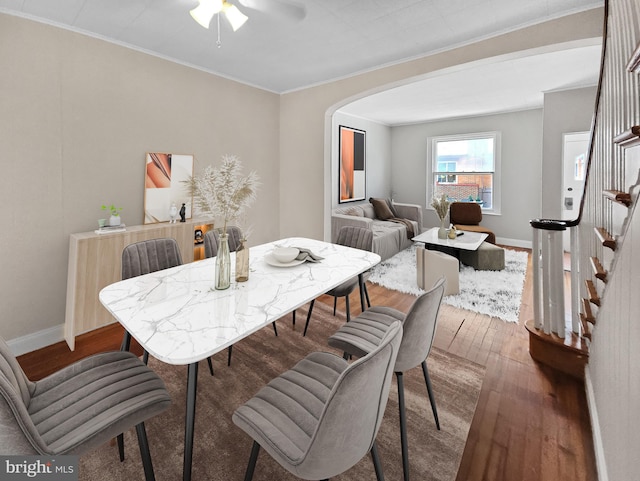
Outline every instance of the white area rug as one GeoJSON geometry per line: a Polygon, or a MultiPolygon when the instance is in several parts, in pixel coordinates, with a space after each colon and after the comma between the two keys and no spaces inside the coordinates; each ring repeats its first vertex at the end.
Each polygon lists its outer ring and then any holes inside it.
{"type": "MultiPolygon", "coordinates": [[[[460,293],[444,297],[443,302],[452,306],[499,318],[508,322],[518,322],[518,317],[527,265],[528,254],[524,252],[505,249],[505,269],[501,271],[476,271],[471,267],[462,265],[459,277],[460,293]]],[[[417,286],[416,273],[416,258],[415,245],[380,263],[373,270],[368,280],[387,288],[418,296],[425,292],[417,286]]]]}

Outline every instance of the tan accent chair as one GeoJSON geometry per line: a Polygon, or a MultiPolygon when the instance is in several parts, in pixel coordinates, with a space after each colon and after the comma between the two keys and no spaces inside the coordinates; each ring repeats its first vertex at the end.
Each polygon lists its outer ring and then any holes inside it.
{"type": "Polygon", "coordinates": [[[486,241],[492,244],[496,244],[496,238],[494,233],[489,229],[479,225],[482,220],[482,210],[479,204],[472,202],[453,202],[450,206],[450,222],[454,225],[456,229],[474,232],[484,233],[488,234],[486,241]]]}
{"type": "Polygon", "coordinates": [[[426,249],[422,247],[416,247],[417,275],[417,281],[418,287],[424,290],[428,290],[432,288],[439,279],[444,276],[446,279],[446,287],[444,295],[454,295],[459,293],[459,274],[460,264],[459,260],[452,256],[439,251],[426,249]]]}

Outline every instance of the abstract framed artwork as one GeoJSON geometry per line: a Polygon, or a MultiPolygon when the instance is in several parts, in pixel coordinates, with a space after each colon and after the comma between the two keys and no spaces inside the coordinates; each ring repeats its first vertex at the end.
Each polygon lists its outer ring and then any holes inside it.
{"type": "Polygon", "coordinates": [[[349,202],[363,200],[366,198],[366,131],[340,125],[339,128],[339,203],[349,202]]]}
{"type": "Polygon", "coordinates": [[[193,155],[162,153],[147,153],[145,164],[145,177],[144,224],[148,224],[171,221],[171,205],[175,203],[178,210],[185,204],[185,218],[191,218],[192,196],[186,182],[193,176],[193,155]]]}

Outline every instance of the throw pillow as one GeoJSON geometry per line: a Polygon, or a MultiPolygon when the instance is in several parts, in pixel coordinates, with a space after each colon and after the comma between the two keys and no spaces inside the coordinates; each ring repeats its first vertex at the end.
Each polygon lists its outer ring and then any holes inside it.
{"type": "Polygon", "coordinates": [[[352,207],[344,212],[345,215],[348,215],[362,217],[364,216],[364,214],[361,208],[357,207],[352,207]]]}
{"type": "Polygon", "coordinates": [[[389,206],[386,200],[387,199],[370,198],[369,201],[373,206],[375,213],[377,219],[383,220],[387,220],[394,217],[394,215],[389,206]]]}

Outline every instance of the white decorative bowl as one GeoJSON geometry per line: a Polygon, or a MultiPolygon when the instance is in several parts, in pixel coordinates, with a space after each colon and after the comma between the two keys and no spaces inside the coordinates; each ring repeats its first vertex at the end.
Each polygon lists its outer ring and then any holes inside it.
{"type": "Polygon", "coordinates": [[[300,252],[298,248],[290,247],[278,247],[273,249],[272,254],[274,258],[278,261],[282,263],[288,263],[293,261],[298,256],[300,252]]]}

